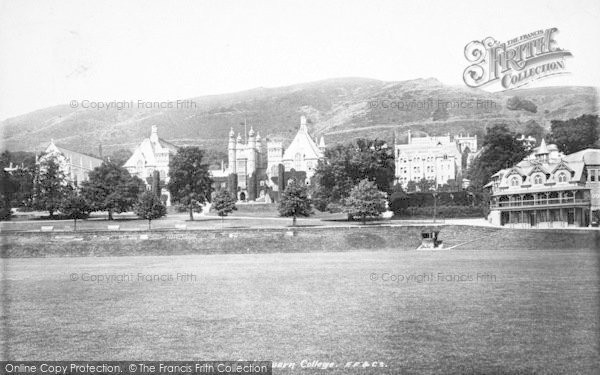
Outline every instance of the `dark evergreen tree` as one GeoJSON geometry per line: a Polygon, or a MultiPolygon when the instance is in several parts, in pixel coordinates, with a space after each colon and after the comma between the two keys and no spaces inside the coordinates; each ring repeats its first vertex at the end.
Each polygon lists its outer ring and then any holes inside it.
{"type": "Polygon", "coordinates": [[[308,190],[305,184],[302,184],[293,179],[287,186],[282,195],[278,207],[279,214],[284,217],[292,217],[293,221],[292,225],[295,227],[298,215],[299,216],[307,217],[313,214],[311,200],[308,196],[308,190]]]}
{"type": "Polygon", "coordinates": [[[325,160],[318,163],[313,180],[319,190],[313,195],[318,198],[318,208],[332,204],[342,203],[344,198],[348,197],[351,189],[359,183],[362,179],[366,178],[374,182],[378,189],[386,193],[390,192],[393,185],[395,168],[393,150],[382,140],[359,139],[352,143],[331,147],[325,151],[325,160]]]}
{"type": "Polygon", "coordinates": [[[55,212],[59,210],[60,205],[69,191],[64,172],[61,170],[57,160],[53,156],[49,156],[42,159],[40,163],[37,175],[34,184],[34,207],[39,210],[48,211],[52,218],[55,212]]]}
{"type": "Polygon", "coordinates": [[[483,147],[479,155],[473,162],[468,172],[472,187],[479,192],[490,179],[492,175],[502,169],[510,167],[523,159],[527,154],[525,147],[521,142],[517,140],[517,135],[509,130],[506,124],[499,124],[487,129],[484,139],[483,147]]]}
{"type": "Polygon", "coordinates": [[[208,165],[203,162],[204,151],[196,147],[182,147],[170,161],[169,168],[170,181],[168,187],[174,202],[182,204],[188,207],[190,219],[193,220],[193,211],[201,209],[202,205],[209,201],[212,190],[212,182],[208,170],[208,165]]]}
{"type": "Polygon", "coordinates": [[[78,230],[77,229],[77,219],[86,219],[89,215],[91,209],[87,201],[74,190],[69,192],[63,201],[60,206],[60,212],[67,218],[74,220],[74,231],[78,230]]]}
{"type": "Polygon", "coordinates": [[[377,189],[377,186],[372,182],[366,179],[362,179],[351,191],[348,198],[345,199],[345,208],[350,216],[360,216],[363,224],[366,224],[366,217],[379,217],[382,212],[385,212],[386,208],[386,201],[385,194],[377,189]]]}
{"type": "Polygon", "coordinates": [[[588,148],[596,148],[600,147],[600,123],[597,115],[591,115],[583,115],[574,119],[570,119],[565,121],[557,120],[551,121],[551,129],[550,142],[554,143],[558,146],[559,150],[566,154],[570,154],[588,148]]]}
{"type": "Polygon", "coordinates": [[[148,220],[148,230],[151,230],[151,220],[157,219],[166,215],[166,208],[159,197],[157,197],[155,193],[150,191],[146,191],[140,195],[138,200],[134,207],[135,214],[142,218],[148,220]]]}
{"type": "Polygon", "coordinates": [[[236,198],[230,193],[226,190],[220,190],[215,196],[212,203],[212,206],[221,218],[223,222],[225,216],[226,216],[233,211],[237,210],[236,203],[236,198]]]}
{"type": "Polygon", "coordinates": [[[145,183],[137,177],[131,176],[126,169],[112,162],[103,162],[100,166],[91,171],[89,175],[89,180],[82,182],[81,195],[90,205],[92,211],[107,211],[109,220],[113,220],[113,213],[119,213],[131,210],[137,201],[139,193],[145,190],[145,183]]]}

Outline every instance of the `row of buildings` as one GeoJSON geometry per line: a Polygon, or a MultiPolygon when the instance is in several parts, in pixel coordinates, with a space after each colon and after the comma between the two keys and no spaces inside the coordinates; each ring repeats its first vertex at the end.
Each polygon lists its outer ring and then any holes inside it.
{"type": "MultiPolygon", "coordinates": [[[[233,182],[236,186],[235,191],[239,200],[267,201],[272,200],[272,192],[277,192],[280,188],[280,178],[286,181],[292,177],[309,183],[320,160],[323,160],[326,146],[323,135],[318,140],[310,134],[305,116],[301,116],[298,131],[290,143],[286,146],[280,141],[263,140],[258,131],[251,127],[247,135],[237,134],[231,129],[228,139],[228,154],[227,163],[223,163],[221,168],[210,171],[217,189],[229,188],[233,182]],[[236,181],[232,182],[230,176],[236,175],[236,181]]],[[[406,187],[411,180],[416,182],[424,178],[434,181],[439,185],[443,185],[453,180],[461,184],[463,172],[477,153],[477,136],[436,136],[414,137],[409,130],[407,143],[395,143],[396,182],[406,187]]],[[[141,178],[150,184],[154,171],[158,171],[162,181],[168,182],[169,161],[171,156],[177,152],[177,146],[158,137],[158,127],[152,126],[150,136],[142,140],[124,166],[131,174],[141,178]]],[[[57,157],[70,181],[75,183],[87,179],[87,175],[92,169],[101,164],[103,160],[58,147],[52,141],[46,150],[46,155],[52,155],[57,157]]],[[[165,189],[163,193],[168,204],[170,204],[169,193],[165,189]]]]}
{"type": "MultiPolygon", "coordinates": [[[[547,145],[543,140],[540,146],[532,149],[531,154],[515,166],[496,172],[487,186],[491,193],[489,221],[496,225],[515,227],[552,227],[589,226],[593,220],[593,212],[600,210],[600,150],[588,149],[569,155],[561,154],[555,145],[547,145]]],[[[291,177],[309,183],[320,160],[324,160],[325,141],[322,135],[318,141],[309,133],[306,118],[302,115],[298,130],[292,141],[285,147],[283,142],[265,140],[252,127],[245,138],[231,130],[228,139],[228,159],[220,168],[210,171],[216,190],[225,189],[235,192],[240,201],[271,202],[277,193],[291,177]]],[[[395,143],[394,148],[396,182],[406,187],[410,181],[416,182],[424,178],[433,181],[439,186],[453,181],[464,186],[468,183],[462,174],[476,156],[479,150],[476,136],[434,136],[414,137],[409,130],[406,143],[395,143]]],[[[131,174],[139,177],[150,185],[153,173],[157,170],[162,181],[168,183],[170,158],[177,152],[178,146],[159,138],[157,126],[153,126],[149,137],[140,143],[124,166],[131,174]]],[[[86,179],[90,171],[101,164],[103,160],[56,146],[52,141],[44,154],[57,157],[68,179],[75,184],[86,179]]],[[[164,200],[170,205],[169,191],[163,189],[164,200]]],[[[525,139],[530,144],[535,144],[535,140],[525,139]]]]}

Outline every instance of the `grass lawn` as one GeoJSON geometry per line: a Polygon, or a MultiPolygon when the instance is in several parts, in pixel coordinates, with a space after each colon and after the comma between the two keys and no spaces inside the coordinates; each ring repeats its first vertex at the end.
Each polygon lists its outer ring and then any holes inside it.
{"type": "Polygon", "coordinates": [[[372,373],[594,373],[600,367],[599,330],[599,266],[597,250],[508,251],[453,250],[449,251],[364,251],[339,253],[233,254],[158,257],[52,258],[2,259],[2,359],[87,360],[201,360],[250,359],[295,363],[295,371],[275,369],[275,373],[323,373],[323,370],[300,370],[302,360],[332,361],[338,366],[326,373],[362,373],[357,369],[343,368],[350,361],[381,361],[387,366],[372,373]],[[83,274],[131,275],[134,281],[97,283],[80,280],[83,274]],[[138,273],[148,275],[194,274],[195,281],[137,281],[138,273]],[[381,280],[431,273],[433,282],[414,277],[407,283],[381,280]],[[473,281],[438,281],[438,275],[472,275],[473,281]],[[493,275],[495,280],[476,280],[477,273],[493,275]],[[70,281],[71,274],[77,274],[78,281],[70,281]]]}

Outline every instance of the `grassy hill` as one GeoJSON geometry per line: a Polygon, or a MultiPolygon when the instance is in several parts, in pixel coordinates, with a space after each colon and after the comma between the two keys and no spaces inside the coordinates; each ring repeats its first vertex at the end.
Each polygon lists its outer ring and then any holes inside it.
{"type": "Polygon", "coordinates": [[[396,82],[390,82],[361,78],[340,78],[276,88],[259,88],[236,93],[189,98],[196,104],[187,108],[137,108],[135,101],[133,108],[104,110],[76,108],[64,105],[39,110],[0,122],[0,131],[2,137],[1,148],[11,150],[41,150],[51,138],[59,145],[83,152],[96,153],[101,142],[105,154],[120,149],[133,149],[143,137],[148,136],[151,125],[158,125],[160,137],[179,145],[198,145],[205,148],[221,151],[225,150],[228,132],[231,127],[242,132],[244,119],[265,138],[290,141],[296,131],[301,113],[311,120],[309,128],[316,136],[324,135],[328,144],[365,136],[392,139],[395,130],[400,136],[409,129],[426,131],[430,134],[463,133],[482,133],[485,126],[504,121],[517,130],[527,121],[534,120],[548,128],[551,119],[566,119],[586,113],[598,113],[597,91],[591,87],[552,87],[495,93],[459,86],[447,86],[433,78],[396,82]],[[534,113],[521,109],[512,110],[506,107],[507,100],[515,95],[533,102],[538,110],[534,113]]]}

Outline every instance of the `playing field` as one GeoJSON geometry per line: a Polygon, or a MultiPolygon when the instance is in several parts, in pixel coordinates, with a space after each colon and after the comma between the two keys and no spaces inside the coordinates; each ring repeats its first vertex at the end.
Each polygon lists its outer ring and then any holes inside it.
{"type": "MultiPolygon", "coordinates": [[[[295,364],[294,373],[325,372],[301,368],[302,360],[334,362],[336,367],[325,373],[361,373],[353,362],[383,362],[384,369],[371,369],[375,373],[594,373],[600,366],[599,333],[599,265],[597,252],[592,250],[512,251],[451,250],[447,251],[372,251],[317,253],[200,255],[164,257],[135,257],[2,259],[2,359],[91,360],[195,360],[254,359],[295,364]],[[91,281],[103,275],[104,281],[91,281]]],[[[289,369],[274,373],[292,373],[289,369]]]]}

